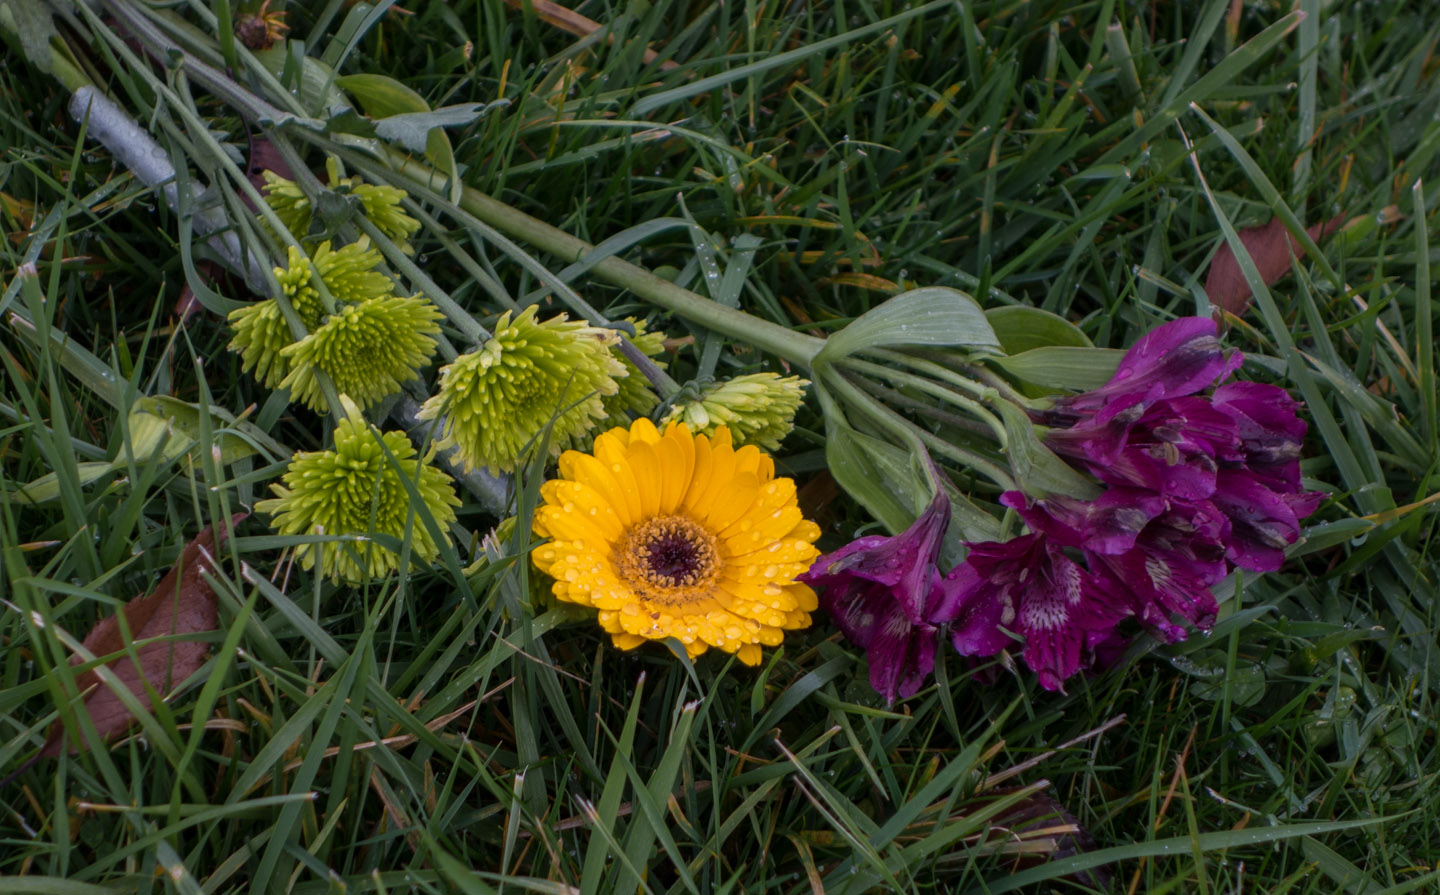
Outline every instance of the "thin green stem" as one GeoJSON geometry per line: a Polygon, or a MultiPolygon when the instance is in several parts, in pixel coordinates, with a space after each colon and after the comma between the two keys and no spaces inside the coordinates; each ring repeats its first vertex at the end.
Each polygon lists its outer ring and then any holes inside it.
{"type": "Polygon", "coordinates": [[[872,422],[896,436],[918,456],[921,452],[921,445],[985,476],[1005,490],[1014,490],[1016,486],[1012,478],[994,462],[985,457],[949,443],[916,425],[874,399],[853,383],[840,370],[826,366],[819,375],[823,376],[827,387],[845,396],[847,400],[846,407],[855,409],[866,415],[872,422]]]}
{"type": "MultiPolygon", "coordinates": [[[[983,422],[990,428],[1002,451],[1008,443],[1003,422],[978,401],[973,400],[940,383],[922,377],[859,359],[852,356],[839,361],[839,366],[876,378],[887,380],[897,385],[908,386],[938,398],[964,410],[983,422]]],[[[988,391],[980,387],[982,394],[988,391]]]]}

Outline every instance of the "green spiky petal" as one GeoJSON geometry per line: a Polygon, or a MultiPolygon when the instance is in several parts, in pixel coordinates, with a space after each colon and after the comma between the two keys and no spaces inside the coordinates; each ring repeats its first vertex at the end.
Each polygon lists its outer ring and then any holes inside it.
{"type": "MultiPolygon", "coordinates": [[[[254,375],[267,388],[276,388],[292,372],[289,360],[281,354],[283,350],[294,342],[293,335],[276,299],[267,299],[233,311],[227,317],[235,332],[227,348],[241,354],[243,371],[254,371],[254,375]]],[[[324,308],[318,292],[311,284],[312,268],[309,258],[292,245],[288,250],[288,267],[275,267],[274,273],[282,292],[288,299],[307,330],[315,330],[324,316],[324,308]]]]}
{"type": "MultiPolygon", "coordinates": [[[[342,397],[348,415],[336,426],[333,450],[295,454],[281,484],[270,486],[275,498],[258,502],[255,509],[273,515],[272,526],[280,535],[387,535],[403,541],[408,526],[413,560],[431,563],[441,551],[421,517],[429,514],[448,545],[448,525],[455,520],[454,508],[460,505],[450,476],[429,464],[430,454],[422,458],[402,431],[381,433],[360,417],[358,407],[342,397]],[[412,481],[424,506],[413,508],[404,480],[412,481]],[[395,458],[393,463],[385,456],[385,448],[395,458]]],[[[296,552],[305,570],[318,566],[325,577],[354,584],[400,570],[400,557],[389,548],[368,540],[301,544],[296,552]]]]}
{"type": "Polygon", "coordinates": [[[361,201],[365,216],[375,224],[378,229],[409,254],[411,251],[408,240],[420,230],[420,222],[403,211],[400,203],[407,195],[402,189],[387,185],[365,184],[356,182],[350,190],[361,201]]]}
{"type": "Polygon", "coordinates": [[[526,446],[554,419],[550,442],[552,455],[581,442],[605,415],[602,398],[618,393],[617,379],[625,375],[624,366],[609,352],[617,337],[612,330],[591,327],[580,321],[568,322],[564,313],[542,323],[535,322],[536,307],[532,305],[512,320],[508,311],[498,321],[494,336],[479,349],[461,356],[441,371],[440,391],[425,403],[419,415],[423,420],[445,416],[438,448],[457,446],[466,470],[481,466],[497,472],[512,472],[526,446]]]}
{"type": "Polygon", "coordinates": [[[281,385],[291,389],[294,398],[317,410],[324,406],[324,397],[315,373],[320,370],[330,377],[337,390],[350,396],[364,409],[399,391],[403,382],[417,377],[419,369],[428,365],[436,349],[441,313],[429,302],[417,296],[406,298],[388,295],[345,306],[305,338],[280,351],[292,368],[281,385]]]}
{"type": "Polygon", "coordinates": [[[228,348],[241,354],[243,372],[249,372],[253,369],[255,378],[268,388],[275,389],[290,371],[289,361],[280,353],[293,342],[291,331],[276,301],[272,299],[255,303],[231,312],[227,317],[235,332],[228,348]]]}

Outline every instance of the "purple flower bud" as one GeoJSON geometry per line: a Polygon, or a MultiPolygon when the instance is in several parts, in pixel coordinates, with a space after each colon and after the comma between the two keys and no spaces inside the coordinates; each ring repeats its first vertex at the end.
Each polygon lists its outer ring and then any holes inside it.
{"type": "Polygon", "coordinates": [[[1251,382],[1230,382],[1215,390],[1212,399],[1217,409],[1231,417],[1243,450],[1242,464],[1259,479],[1284,492],[1295,492],[1300,490],[1299,456],[1308,425],[1296,415],[1299,406],[1281,387],[1251,382]]]}
{"type": "Polygon", "coordinates": [[[1230,520],[1232,533],[1227,542],[1229,560],[1237,566],[1253,571],[1264,572],[1279,570],[1284,560],[1284,549],[1298,540],[1300,533],[1299,519],[1314,511],[1325,495],[1315,492],[1276,493],[1257,476],[1244,470],[1221,470],[1213,503],[1230,520]]]}

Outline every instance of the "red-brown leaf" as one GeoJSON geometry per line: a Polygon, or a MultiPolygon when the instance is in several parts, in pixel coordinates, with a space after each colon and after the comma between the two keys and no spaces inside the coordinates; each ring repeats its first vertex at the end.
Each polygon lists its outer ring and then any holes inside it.
{"type": "MultiPolygon", "coordinates": [[[[1292,255],[1300,259],[1305,253],[1298,240],[1286,230],[1278,216],[1265,225],[1241,230],[1237,235],[1253,260],[1264,282],[1270,286],[1290,270],[1292,255]]],[[[1239,317],[1248,307],[1252,292],[1227,241],[1213,257],[1204,289],[1213,304],[1239,317]]],[[[1319,241],[1345,223],[1342,214],[1326,222],[1309,227],[1306,232],[1313,241],[1319,241]]]]}
{"type": "MultiPolygon", "coordinates": [[[[214,565],[213,549],[223,544],[229,529],[211,527],[202,531],[184,550],[178,561],[150,594],[130,600],[123,608],[132,643],[169,635],[195,634],[216,629],[218,612],[215,594],[201,576],[214,565]]],[[[139,666],[125,653],[105,664],[107,668],[143,702],[147,702],[146,683],[162,696],[201,667],[208,645],[199,641],[145,643],[135,649],[139,666]]],[[[128,729],[136,720],[110,686],[102,682],[94,669],[75,676],[80,691],[89,691],[79,710],[87,712],[101,737],[108,740],[128,729]]],[[[97,623],[82,643],[95,656],[110,655],[126,648],[116,615],[97,623]]],[[[44,758],[57,756],[65,746],[64,726],[57,721],[41,754],[44,758]]],[[[237,525],[247,514],[233,515],[229,526],[237,525]]],[[[69,744],[71,754],[81,751],[80,744],[69,744]]],[[[72,666],[85,661],[78,655],[71,657],[72,666]]]]}

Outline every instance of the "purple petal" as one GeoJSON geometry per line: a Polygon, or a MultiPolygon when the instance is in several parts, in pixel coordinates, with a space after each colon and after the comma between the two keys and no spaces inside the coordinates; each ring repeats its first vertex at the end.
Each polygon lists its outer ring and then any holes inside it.
{"type": "MultiPolygon", "coordinates": [[[[1081,648],[1085,632],[1111,628],[1130,611],[1122,594],[1066,557],[1060,546],[1035,533],[1001,543],[989,542],[974,544],[964,566],[951,573],[951,581],[962,593],[961,601],[980,600],[1002,611],[1000,622],[1025,638],[1023,657],[1047,689],[1060,689],[1064,680],[1080,668],[1081,648]]],[[[973,641],[962,639],[957,648],[988,648],[995,643],[983,629],[983,623],[977,626],[973,641]]]]}
{"type": "Polygon", "coordinates": [[[1299,460],[1307,426],[1296,414],[1299,405],[1282,389],[1275,386],[1249,382],[1231,382],[1217,389],[1213,396],[1216,407],[1233,418],[1244,453],[1243,463],[1250,471],[1282,491],[1298,491],[1300,486],[1299,460]]]}
{"type": "Polygon", "coordinates": [[[1212,626],[1219,606],[1209,588],[1217,579],[1214,568],[1202,563],[1188,561],[1182,554],[1160,550],[1148,550],[1142,547],[1121,555],[1097,557],[1096,568],[1102,568],[1130,593],[1134,611],[1143,624],[1171,643],[1185,639],[1186,631],[1171,621],[1172,616],[1179,616],[1204,630],[1212,626]]]}
{"type": "Polygon", "coordinates": [[[984,582],[970,565],[963,563],[954,568],[944,583],[944,598],[953,646],[961,656],[986,657],[996,654],[1014,642],[1001,628],[1013,624],[1014,606],[1001,595],[983,588],[984,582]]]}
{"type": "Polygon", "coordinates": [[[845,637],[861,648],[868,648],[879,626],[893,614],[901,612],[887,587],[871,582],[854,581],[849,586],[825,588],[820,595],[820,603],[830,615],[845,637]]]}
{"type": "Polygon", "coordinates": [[[1043,532],[1055,542],[1067,547],[1082,547],[1100,553],[1119,553],[1132,548],[1138,535],[1150,521],[1165,511],[1165,502],[1158,496],[1145,490],[1113,486],[1092,501],[1084,501],[1055,494],[1037,502],[1033,508],[1005,501],[1013,492],[1005,494],[1001,502],[1016,509],[1032,530],[1043,532]]]}
{"type": "Polygon", "coordinates": [[[893,611],[877,627],[867,651],[872,687],[885,698],[888,704],[893,704],[898,698],[908,698],[916,693],[933,670],[937,630],[930,625],[914,626],[898,611],[893,611]]]}

